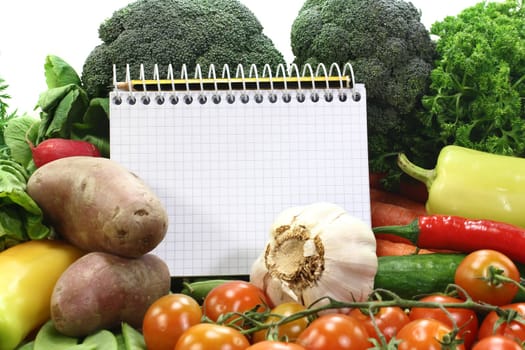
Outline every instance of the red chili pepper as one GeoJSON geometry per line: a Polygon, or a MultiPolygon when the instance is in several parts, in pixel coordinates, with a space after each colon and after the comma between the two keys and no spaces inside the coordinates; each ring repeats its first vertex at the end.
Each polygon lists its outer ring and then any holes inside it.
{"type": "Polygon", "coordinates": [[[525,263],[525,229],[506,223],[489,220],[471,219],[456,216],[440,215],[431,215],[427,216],[421,216],[408,225],[392,226],[383,226],[373,228],[374,233],[387,233],[396,235],[409,240],[420,248],[431,249],[449,249],[464,252],[470,252],[482,249],[494,249],[506,255],[516,262],[525,263]]]}

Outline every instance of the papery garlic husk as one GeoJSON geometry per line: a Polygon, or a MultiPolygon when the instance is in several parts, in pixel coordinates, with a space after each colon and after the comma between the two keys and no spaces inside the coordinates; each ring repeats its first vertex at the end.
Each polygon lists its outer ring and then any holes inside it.
{"type": "Polygon", "coordinates": [[[307,306],[320,299],[328,296],[342,302],[365,301],[372,291],[378,264],[376,252],[376,241],[371,226],[360,219],[350,215],[340,206],[330,203],[315,203],[310,205],[289,208],[280,213],[271,226],[270,237],[263,252],[254,263],[250,275],[250,282],[264,290],[274,305],[289,301],[295,301],[307,306]]]}

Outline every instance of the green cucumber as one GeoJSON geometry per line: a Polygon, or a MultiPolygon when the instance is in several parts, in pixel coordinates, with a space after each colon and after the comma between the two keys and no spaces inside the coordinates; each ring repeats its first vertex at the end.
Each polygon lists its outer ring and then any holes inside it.
{"type": "Polygon", "coordinates": [[[180,293],[193,297],[199,304],[202,304],[208,293],[214,288],[227,282],[231,281],[231,279],[212,279],[208,280],[200,280],[192,282],[183,282],[182,287],[180,293]]]}
{"type": "Polygon", "coordinates": [[[464,254],[447,254],[438,253],[434,254],[424,254],[400,256],[383,256],[378,258],[378,270],[375,277],[374,288],[379,288],[388,290],[398,295],[403,298],[413,298],[421,295],[439,292],[444,292],[448,285],[454,283],[455,270],[465,256],[464,254]]]}
{"type": "MultiPolygon", "coordinates": [[[[399,256],[383,256],[378,258],[378,270],[375,277],[374,288],[379,288],[388,290],[405,299],[410,299],[429,294],[440,292],[445,292],[448,286],[454,283],[455,270],[467,254],[460,254],[436,253],[434,254],[426,254],[399,256]]],[[[513,302],[525,301],[525,292],[519,291],[513,302]]],[[[517,264],[521,276],[525,276],[525,265],[517,264]]]]}

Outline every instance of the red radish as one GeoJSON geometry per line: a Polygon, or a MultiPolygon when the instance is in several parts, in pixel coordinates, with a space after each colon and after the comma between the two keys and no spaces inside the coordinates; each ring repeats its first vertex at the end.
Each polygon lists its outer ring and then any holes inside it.
{"type": "Polygon", "coordinates": [[[36,166],[38,168],[47,163],[62,158],[76,156],[85,156],[100,157],[101,155],[96,146],[86,141],[66,139],[56,138],[51,138],[39,143],[36,147],[29,141],[29,145],[31,149],[33,159],[36,166]]]}

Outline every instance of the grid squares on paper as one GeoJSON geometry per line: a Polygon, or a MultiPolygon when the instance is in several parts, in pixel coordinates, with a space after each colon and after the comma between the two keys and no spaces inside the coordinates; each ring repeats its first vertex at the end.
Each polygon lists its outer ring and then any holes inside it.
{"type": "Polygon", "coordinates": [[[266,99],[261,103],[253,102],[253,93],[249,92],[250,101],[245,104],[239,101],[240,91],[234,104],[211,102],[211,92],[205,104],[196,103],[200,91],[192,92],[194,103],[136,105],[111,103],[111,157],[125,166],[147,182],[159,196],[166,207],[169,217],[169,232],[155,252],[168,263],[172,276],[248,274],[254,259],[261,253],[268,238],[270,225],[277,214],[288,207],[322,201],[337,203],[354,215],[366,221],[370,220],[366,118],[366,99],[364,87],[357,85],[363,98],[359,102],[313,101],[284,103],[281,99],[272,104],[266,99]]]}

